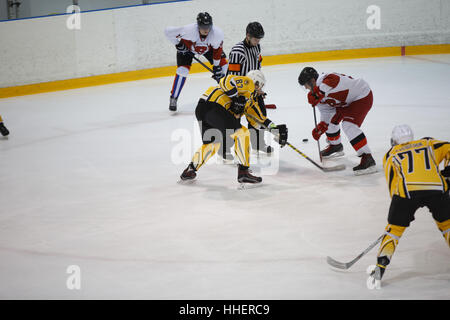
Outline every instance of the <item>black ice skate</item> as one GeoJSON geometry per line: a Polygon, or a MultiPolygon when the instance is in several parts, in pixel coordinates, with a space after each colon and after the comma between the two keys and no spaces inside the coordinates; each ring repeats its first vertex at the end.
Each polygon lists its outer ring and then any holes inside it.
{"type": "Polygon", "coordinates": [[[337,157],[345,155],[344,154],[343,149],[343,145],[340,143],[336,145],[329,144],[325,149],[320,152],[321,155],[324,159],[337,157]]]}
{"type": "Polygon", "coordinates": [[[196,175],[196,170],[194,167],[192,162],[191,162],[188,167],[184,170],[180,177],[182,181],[191,180],[195,179],[196,175]]]}
{"type": "Polygon", "coordinates": [[[177,98],[170,97],[170,99],[169,110],[175,112],[173,111],[177,111],[177,98]]]}
{"type": "Polygon", "coordinates": [[[376,168],[376,163],[371,154],[362,154],[361,159],[361,161],[359,165],[354,167],[353,170],[356,176],[357,175],[361,175],[373,173],[377,171],[376,168]]]}
{"type": "Polygon", "coordinates": [[[249,172],[249,168],[245,166],[241,165],[239,165],[238,170],[238,182],[241,183],[249,183],[256,184],[262,182],[262,178],[260,177],[254,176],[249,172]]]}
{"type": "Polygon", "coordinates": [[[0,132],[2,135],[3,136],[8,136],[9,134],[9,130],[4,126],[3,122],[0,122],[0,132]]]}

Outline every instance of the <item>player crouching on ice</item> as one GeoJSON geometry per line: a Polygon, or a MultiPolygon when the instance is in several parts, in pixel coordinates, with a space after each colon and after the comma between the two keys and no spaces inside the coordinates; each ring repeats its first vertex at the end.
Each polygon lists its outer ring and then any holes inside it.
{"type": "Polygon", "coordinates": [[[239,183],[261,183],[263,178],[252,175],[249,171],[250,155],[250,134],[248,129],[240,124],[240,119],[244,114],[251,124],[258,128],[266,128],[277,137],[277,141],[283,146],[287,143],[288,131],[286,125],[275,125],[262,113],[258,103],[257,94],[262,90],[265,83],[264,75],[258,70],[252,70],[245,76],[228,75],[220,80],[219,85],[211,87],[202,95],[194,112],[199,123],[203,144],[194,154],[192,161],[179,177],[183,180],[190,180],[194,179],[199,168],[211,158],[219,149],[223,140],[222,138],[227,134],[234,140],[235,154],[239,162],[237,179],[239,183]],[[219,134],[214,134],[215,130],[219,134]]]}
{"type": "Polygon", "coordinates": [[[366,282],[369,289],[380,288],[381,280],[398,244],[400,237],[413,220],[416,210],[425,206],[430,210],[431,214],[443,236],[446,243],[450,248],[450,199],[449,195],[450,161],[450,143],[429,138],[423,138],[419,140],[414,140],[413,133],[410,127],[406,125],[400,125],[393,128],[391,140],[392,147],[383,158],[383,165],[390,194],[392,198],[388,215],[388,224],[385,230],[377,256],[377,264],[369,267],[367,271],[370,275],[366,282]],[[443,160],[446,167],[440,172],[439,166],[443,160]]]}
{"type": "Polygon", "coordinates": [[[317,107],[320,111],[321,119],[320,123],[312,130],[312,135],[315,140],[319,140],[322,134],[326,133],[328,145],[324,150],[320,151],[322,159],[344,155],[340,135],[340,123],[342,120],[342,128],[357,154],[361,159],[360,164],[353,168],[354,173],[358,175],[376,172],[375,161],[373,158],[364,133],[360,128],[373,103],[373,97],[372,92],[368,84],[362,79],[353,79],[352,77],[336,73],[324,73],[319,76],[318,72],[312,67],[305,67],[301,72],[298,79],[299,84],[309,90],[308,97],[308,101],[313,107],[317,107]]]}

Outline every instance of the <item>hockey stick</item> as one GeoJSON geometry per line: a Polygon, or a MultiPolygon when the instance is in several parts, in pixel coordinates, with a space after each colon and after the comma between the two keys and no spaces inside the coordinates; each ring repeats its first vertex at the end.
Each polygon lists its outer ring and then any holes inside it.
{"type": "Polygon", "coordinates": [[[212,73],[214,73],[212,69],[210,68],[195,56],[193,56],[193,59],[197,61],[199,63],[205,68],[212,73]]]}
{"type": "MultiPolygon", "coordinates": [[[[346,168],[344,164],[339,165],[331,167],[324,167],[318,164],[313,160],[305,154],[288,142],[286,142],[286,144],[299,154],[316,166],[316,167],[325,172],[338,171],[343,170],[346,168]]],[[[266,129],[268,128],[258,121],[258,119],[253,116],[249,114],[245,114],[250,118],[251,118],[266,129]]],[[[277,135],[273,134],[277,137],[279,136],[277,135]]]]}
{"type": "Polygon", "coordinates": [[[313,160],[310,158],[305,154],[296,148],[288,142],[286,144],[294,150],[321,170],[325,172],[338,171],[344,170],[347,167],[343,164],[331,167],[324,167],[318,164],[313,160]]]}
{"type": "Polygon", "coordinates": [[[382,240],[384,236],[384,234],[383,234],[374,242],[366,249],[357,256],[357,257],[350,261],[346,263],[339,262],[328,256],[327,257],[327,263],[331,266],[336,268],[341,269],[347,270],[348,269],[362,257],[366,254],[382,240]]]}
{"type": "MultiPolygon", "coordinates": [[[[323,162],[322,156],[320,148],[320,142],[321,141],[317,140],[318,150],[321,163],[323,162]]],[[[313,105],[313,109],[314,121],[315,127],[317,130],[317,121],[315,108],[313,105]]],[[[310,85],[311,87],[311,92],[313,96],[317,99],[318,99],[317,95],[314,93],[313,88],[314,90],[314,86],[311,81],[310,85]]]]}
{"type": "MultiPolygon", "coordinates": [[[[321,163],[322,162],[323,162],[322,156],[320,148],[320,138],[318,141],[317,139],[318,151],[321,163]]],[[[316,114],[315,107],[313,107],[313,111],[314,117],[315,128],[317,129],[317,125],[316,114]]]]}

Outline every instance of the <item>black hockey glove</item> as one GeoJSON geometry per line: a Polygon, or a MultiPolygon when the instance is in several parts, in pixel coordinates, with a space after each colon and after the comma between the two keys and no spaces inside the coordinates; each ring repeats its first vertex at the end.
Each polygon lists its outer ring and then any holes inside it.
{"type": "Polygon", "coordinates": [[[276,137],[275,141],[276,140],[279,143],[281,147],[284,147],[286,145],[288,137],[288,129],[286,125],[285,124],[281,124],[270,128],[269,131],[275,135],[276,137]]]}
{"type": "Polygon", "coordinates": [[[219,64],[219,66],[213,66],[213,74],[212,78],[216,80],[218,83],[220,79],[224,76],[222,72],[222,68],[219,64]]]}
{"type": "Polygon", "coordinates": [[[241,95],[242,96],[236,96],[232,98],[232,102],[230,107],[230,111],[237,115],[241,115],[244,112],[246,103],[247,101],[246,97],[241,95]]]}
{"type": "Polygon", "coordinates": [[[450,178],[450,166],[448,166],[444,168],[441,172],[442,175],[448,179],[450,178]]]}
{"type": "Polygon", "coordinates": [[[177,51],[184,55],[191,56],[193,57],[194,55],[194,53],[190,51],[187,47],[184,42],[180,41],[175,47],[176,47],[177,51]]]}

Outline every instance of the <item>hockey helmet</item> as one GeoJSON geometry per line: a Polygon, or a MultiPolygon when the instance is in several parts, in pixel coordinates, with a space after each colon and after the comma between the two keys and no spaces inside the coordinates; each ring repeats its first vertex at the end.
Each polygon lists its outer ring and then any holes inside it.
{"type": "Polygon", "coordinates": [[[408,125],[404,124],[402,125],[398,125],[393,128],[391,136],[391,146],[395,146],[396,145],[405,143],[414,140],[414,135],[412,130],[408,125]]]}
{"type": "Polygon", "coordinates": [[[303,86],[307,83],[312,79],[313,79],[317,80],[319,75],[318,74],[318,73],[314,68],[310,67],[305,67],[301,72],[298,78],[298,81],[301,86],[303,86]]]}
{"type": "Polygon", "coordinates": [[[211,30],[213,23],[212,18],[208,12],[200,12],[197,16],[197,24],[200,30],[201,29],[211,30]]]}
{"type": "Polygon", "coordinates": [[[264,74],[259,70],[251,70],[245,75],[248,77],[252,79],[256,87],[257,84],[260,91],[261,90],[264,86],[266,81],[264,74]]]}
{"type": "Polygon", "coordinates": [[[246,28],[246,33],[255,38],[261,39],[263,38],[265,34],[262,26],[260,23],[255,21],[248,24],[246,28]]]}

